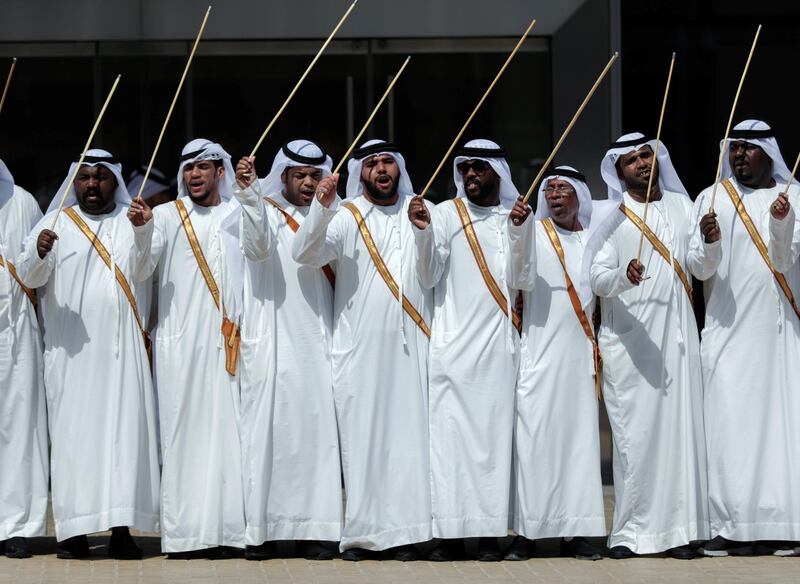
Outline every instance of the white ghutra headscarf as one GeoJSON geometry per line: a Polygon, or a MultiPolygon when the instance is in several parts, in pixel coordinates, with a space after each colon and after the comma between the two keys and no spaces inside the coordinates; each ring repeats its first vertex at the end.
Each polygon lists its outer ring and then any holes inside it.
{"type": "Polygon", "coordinates": [[[511,209],[520,195],[512,180],[510,169],[508,164],[506,151],[493,141],[486,139],[476,139],[468,142],[458,151],[453,164],[454,181],[456,186],[456,197],[466,197],[463,178],[457,167],[461,163],[467,160],[482,160],[488,163],[500,178],[500,203],[505,207],[511,209]]]}
{"type": "Polygon", "coordinates": [[[395,159],[400,171],[397,192],[400,197],[414,195],[412,183],[406,168],[405,160],[396,145],[383,140],[368,140],[358,149],[354,151],[348,163],[348,177],[346,187],[346,200],[352,200],[364,194],[364,186],[361,180],[361,174],[364,161],[370,157],[387,154],[395,159]]]}
{"type": "MultiPolygon", "coordinates": [[[[81,166],[103,166],[109,169],[116,179],[117,185],[114,195],[115,202],[119,204],[130,205],[131,199],[122,176],[122,166],[112,154],[102,149],[91,149],[87,151],[81,166]]],[[[66,177],[48,206],[47,214],[57,209],[63,196],[67,193],[64,203],[63,208],[73,207],[77,202],[74,185],[69,182],[78,164],[77,160],[71,164],[66,177]]]]}
{"type": "Polygon", "coordinates": [[[263,195],[270,195],[282,192],[285,187],[281,177],[286,169],[292,167],[313,167],[322,171],[322,177],[324,178],[330,175],[332,170],[332,159],[326,155],[318,145],[308,140],[294,140],[282,146],[275,157],[269,174],[259,182],[263,195]]]}
{"type": "MultiPolygon", "coordinates": [[[[791,173],[781,153],[773,131],[769,125],[762,121],[756,120],[746,120],[734,126],[727,141],[728,144],[738,141],[742,141],[753,144],[762,148],[772,161],[772,175],[776,182],[785,186],[789,180],[791,173]]],[[[720,181],[731,178],[733,174],[728,155],[724,153],[720,181]]],[[[724,148],[725,144],[721,140],[719,148],[724,148]]]]}

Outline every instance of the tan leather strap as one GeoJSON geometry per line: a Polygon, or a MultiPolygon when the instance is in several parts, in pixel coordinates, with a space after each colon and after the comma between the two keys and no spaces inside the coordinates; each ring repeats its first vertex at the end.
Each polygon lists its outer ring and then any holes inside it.
{"type": "MultiPolygon", "coordinates": [[[[358,228],[372,260],[376,268],[396,300],[400,298],[399,288],[380,254],[362,215],[356,206],[352,203],[347,202],[342,205],[352,213],[356,221],[358,228]]],[[[425,335],[430,339],[431,331],[421,315],[404,294],[402,300],[402,305],[404,310],[411,318],[425,335]]]]}
{"type": "MultiPolygon", "coordinates": [[[[73,222],[89,241],[101,259],[110,270],[112,266],[112,260],[110,252],[108,250],[80,215],[79,215],[72,206],[63,211],[73,222]]],[[[127,299],[133,312],[138,327],[144,339],[145,347],[148,351],[148,357],[150,354],[150,338],[142,323],[135,296],[127,280],[118,265],[114,264],[115,278],[127,299]]]]}
{"type": "Polygon", "coordinates": [[[671,258],[669,251],[656,235],[644,222],[637,214],[623,204],[618,208],[644,235],[656,252],[669,264],[671,260],[675,272],[684,287],[690,302],[693,306],[692,286],[678,259],[674,257],[671,258]]]}
{"type": "Polygon", "coordinates": [[[14,264],[9,260],[5,260],[1,254],[0,257],[0,267],[6,267],[12,277],[17,283],[26,295],[33,306],[37,307],[37,300],[36,291],[24,285],[24,284],[18,275],[14,264]]]}
{"type": "Polygon", "coordinates": [[[223,317],[222,332],[225,339],[226,361],[226,369],[231,376],[235,375],[238,363],[238,358],[240,339],[240,331],[238,326],[228,319],[224,304],[221,300],[219,289],[207,262],[184,204],[181,200],[177,199],[175,203],[181,218],[181,222],[197,263],[217,308],[222,310],[223,317]]]}
{"type": "Polygon", "coordinates": [[[756,248],[777,282],[790,304],[796,315],[800,318],[800,309],[796,303],[793,293],[784,275],[777,270],[769,257],[768,249],[758,231],[750,216],[745,208],[741,198],[729,179],[725,179],[722,183],[730,198],[733,203],[740,218],[756,248]]]}
{"type": "MultiPolygon", "coordinates": [[[[265,201],[273,206],[280,211],[285,218],[287,223],[294,233],[298,231],[300,227],[299,223],[277,202],[268,197],[264,197],[265,201]]],[[[328,280],[332,288],[335,288],[335,274],[330,265],[326,265],[321,268],[324,274],[328,280]]]]}
{"type": "Polygon", "coordinates": [[[507,299],[494,278],[490,270],[470,217],[462,199],[456,197],[453,201],[460,219],[471,250],[487,288],[502,312],[507,315],[510,311],[512,322],[517,331],[521,333],[522,327],[522,323],[520,318],[515,311],[511,310],[507,299]]]}
{"type": "Polygon", "coordinates": [[[601,399],[602,361],[597,341],[591,324],[583,309],[582,304],[572,281],[569,275],[565,261],[565,256],[562,244],[554,226],[550,218],[544,218],[542,223],[563,269],[566,283],[566,288],[574,311],[579,321],[586,336],[593,346],[594,363],[595,373],[595,391],[597,399],[601,399]]]}

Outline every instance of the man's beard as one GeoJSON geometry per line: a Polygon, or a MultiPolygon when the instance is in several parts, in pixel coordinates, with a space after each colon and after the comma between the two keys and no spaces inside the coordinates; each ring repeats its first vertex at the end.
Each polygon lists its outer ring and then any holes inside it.
{"type": "Polygon", "coordinates": [[[392,199],[396,195],[398,188],[398,181],[393,180],[391,192],[385,194],[372,183],[370,182],[363,182],[365,190],[369,193],[370,197],[374,199],[383,201],[392,199]]]}
{"type": "Polygon", "coordinates": [[[483,184],[477,179],[471,179],[464,183],[464,192],[469,200],[482,201],[492,198],[492,196],[495,192],[496,184],[483,184]],[[478,192],[472,195],[467,187],[473,184],[476,184],[478,188],[478,192]]]}

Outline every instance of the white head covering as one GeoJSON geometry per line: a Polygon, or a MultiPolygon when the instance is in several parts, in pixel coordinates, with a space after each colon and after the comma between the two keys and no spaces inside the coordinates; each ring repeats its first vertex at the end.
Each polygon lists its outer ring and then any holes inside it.
{"type": "MultiPolygon", "coordinates": [[[[82,166],[104,166],[109,169],[116,178],[117,186],[114,196],[117,203],[126,205],[130,205],[131,199],[122,176],[122,165],[107,151],[100,149],[91,149],[86,152],[82,166]]],[[[63,196],[67,192],[63,207],[68,208],[77,204],[77,200],[74,187],[70,180],[77,167],[78,161],[74,161],[70,166],[67,176],[61,185],[48,206],[47,213],[57,209],[63,196]]]]}
{"type": "Polygon", "coordinates": [[[537,209],[535,213],[535,219],[539,220],[550,216],[550,211],[545,198],[545,189],[549,180],[556,179],[565,181],[572,185],[576,192],[579,204],[579,210],[578,215],[580,223],[584,230],[589,230],[592,217],[592,197],[584,175],[571,166],[559,166],[554,169],[546,173],[541,183],[538,193],[537,209]]]}
{"type": "Polygon", "coordinates": [[[506,151],[493,141],[486,139],[476,139],[468,142],[458,151],[453,164],[454,181],[457,189],[456,198],[466,196],[463,182],[463,178],[457,168],[458,164],[467,160],[482,160],[488,163],[500,178],[500,201],[502,205],[508,208],[512,207],[520,195],[512,180],[510,169],[506,157],[506,151]]]}
{"type": "MultiPolygon", "coordinates": [[[[151,168],[146,184],[142,192],[142,198],[146,200],[155,195],[164,191],[169,190],[170,186],[166,176],[159,170],[155,168],[151,168]]],[[[143,166],[138,169],[133,171],[129,176],[127,186],[127,191],[135,197],[141,187],[142,181],[147,170],[147,166],[143,166]]]]}
{"type": "Polygon", "coordinates": [[[269,174],[264,178],[260,180],[261,192],[267,195],[281,192],[284,188],[282,177],[283,172],[289,167],[313,167],[321,170],[323,178],[329,176],[332,170],[332,159],[325,154],[319,146],[309,140],[294,140],[282,146],[275,157],[269,174]]]}
{"type": "Polygon", "coordinates": [[[410,177],[406,169],[406,163],[397,146],[383,140],[369,140],[353,153],[348,163],[348,178],[346,188],[346,200],[352,200],[364,194],[364,188],[361,179],[361,174],[364,160],[374,156],[386,154],[396,159],[400,172],[397,192],[401,197],[414,195],[413,188],[410,177]]]}
{"type": "Polygon", "coordinates": [[[7,166],[1,158],[0,160],[0,196],[10,196],[13,191],[14,183],[14,179],[7,166]]]}
{"type": "MultiPolygon", "coordinates": [[[[778,146],[774,133],[767,123],[757,120],[745,120],[734,127],[729,136],[728,143],[736,141],[744,141],[761,147],[772,161],[772,175],[776,182],[786,184],[790,177],[791,172],[787,166],[778,146]]],[[[723,157],[723,162],[720,180],[731,178],[733,174],[727,153],[723,157]]],[[[725,147],[722,140],[719,147],[725,147]]]]}
{"type": "MultiPolygon", "coordinates": [[[[622,194],[627,189],[617,174],[616,163],[621,156],[635,151],[648,144],[655,153],[656,145],[656,140],[647,138],[641,133],[636,132],[622,135],[615,143],[611,144],[601,163],[601,174],[608,187],[608,199],[622,201],[622,194]]],[[[688,197],[688,193],[680,179],[671,161],[668,150],[662,141],[658,149],[658,164],[659,186],[662,191],[669,191],[683,194],[688,197]]]]}
{"type": "Polygon", "coordinates": [[[230,155],[218,144],[206,139],[196,139],[191,141],[183,148],[177,175],[177,194],[178,198],[189,196],[183,178],[183,170],[187,164],[205,160],[222,160],[225,173],[219,187],[220,198],[224,201],[233,199],[233,188],[235,175],[230,155]]]}

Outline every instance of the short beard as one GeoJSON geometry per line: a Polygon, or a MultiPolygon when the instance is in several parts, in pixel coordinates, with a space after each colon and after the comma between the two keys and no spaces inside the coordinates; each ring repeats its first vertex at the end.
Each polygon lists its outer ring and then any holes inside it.
{"type": "Polygon", "coordinates": [[[488,184],[483,184],[478,179],[464,183],[464,192],[468,200],[472,201],[476,203],[487,201],[493,199],[497,194],[499,190],[499,181],[488,184]],[[467,188],[468,184],[476,183],[479,189],[478,194],[471,195],[467,188]]]}
{"type": "Polygon", "coordinates": [[[370,197],[377,200],[384,201],[392,199],[396,195],[399,185],[398,181],[393,181],[393,188],[388,194],[384,194],[375,186],[371,183],[367,182],[363,182],[365,190],[369,193],[370,197]]]}

